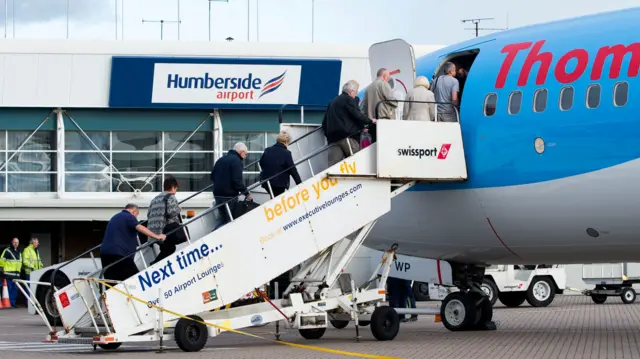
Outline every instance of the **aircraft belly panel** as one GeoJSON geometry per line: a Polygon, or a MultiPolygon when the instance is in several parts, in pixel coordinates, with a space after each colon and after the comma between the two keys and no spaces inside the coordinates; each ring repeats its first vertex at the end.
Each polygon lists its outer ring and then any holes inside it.
{"type": "Polygon", "coordinates": [[[399,253],[408,255],[473,263],[511,264],[516,263],[580,263],[618,261],[637,261],[640,256],[640,196],[640,159],[603,170],[582,175],[534,184],[486,189],[449,191],[407,192],[392,200],[392,210],[380,219],[365,244],[368,248],[383,249],[394,243],[399,243],[399,253]]]}
{"type": "Polygon", "coordinates": [[[406,192],[393,199],[391,211],[380,219],[365,243],[367,247],[384,250],[394,243],[399,243],[398,253],[402,254],[449,260],[466,261],[480,257],[495,260],[513,261],[515,257],[496,238],[485,216],[474,191],[406,192]]]}

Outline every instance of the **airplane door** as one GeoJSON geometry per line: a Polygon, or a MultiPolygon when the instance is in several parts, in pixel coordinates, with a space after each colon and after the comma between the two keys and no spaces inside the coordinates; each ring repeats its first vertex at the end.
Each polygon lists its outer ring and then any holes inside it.
{"type": "MultiPolygon", "coordinates": [[[[416,75],[415,60],[414,52],[411,45],[401,39],[395,39],[387,41],[376,43],[370,46],[369,51],[369,59],[372,81],[376,79],[376,74],[379,68],[385,68],[391,72],[391,79],[389,83],[397,100],[404,100],[409,90],[413,88],[416,75]]],[[[398,106],[396,112],[396,118],[401,120],[403,106],[398,106]]]]}

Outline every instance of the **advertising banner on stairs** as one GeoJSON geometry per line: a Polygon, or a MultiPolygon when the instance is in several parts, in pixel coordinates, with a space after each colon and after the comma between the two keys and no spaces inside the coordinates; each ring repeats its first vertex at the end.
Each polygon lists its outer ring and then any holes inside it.
{"type": "MultiPolygon", "coordinates": [[[[158,304],[178,313],[191,314],[208,311],[235,301],[253,289],[262,285],[390,211],[390,180],[350,178],[328,178],[325,173],[364,174],[375,173],[375,158],[376,148],[375,144],[309,179],[234,221],[195,241],[164,260],[130,278],[125,283],[130,294],[153,304],[158,304]]],[[[132,314],[134,304],[144,324],[156,319],[156,311],[149,306],[133,301],[112,290],[107,293],[107,307],[117,333],[127,333],[142,324],[132,314]]],[[[163,320],[170,320],[174,317],[166,312],[163,320]]]]}

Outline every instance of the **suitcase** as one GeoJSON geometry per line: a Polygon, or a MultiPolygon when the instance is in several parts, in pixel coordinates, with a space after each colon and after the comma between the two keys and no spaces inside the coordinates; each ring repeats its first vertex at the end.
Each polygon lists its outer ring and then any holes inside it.
{"type": "Polygon", "coordinates": [[[257,203],[256,204],[253,200],[249,201],[246,200],[242,201],[238,201],[234,207],[232,214],[233,218],[235,219],[259,207],[261,205],[257,203]]]}

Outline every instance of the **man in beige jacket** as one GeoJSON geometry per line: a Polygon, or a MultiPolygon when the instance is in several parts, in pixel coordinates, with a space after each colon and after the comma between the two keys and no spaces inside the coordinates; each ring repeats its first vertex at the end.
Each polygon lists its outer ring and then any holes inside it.
{"type": "MultiPolygon", "coordinates": [[[[389,70],[382,68],[376,72],[377,79],[368,86],[365,92],[363,102],[363,108],[366,114],[369,118],[382,119],[396,119],[396,108],[399,104],[395,101],[393,101],[395,98],[391,87],[388,83],[390,77],[389,70]],[[377,117],[375,110],[376,106],[380,101],[384,101],[378,108],[378,112],[377,117]]],[[[376,138],[376,126],[373,126],[370,130],[372,137],[372,142],[375,142],[376,138]]]]}

